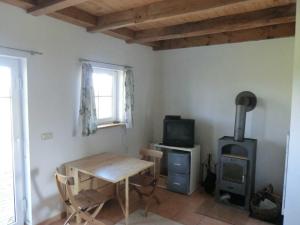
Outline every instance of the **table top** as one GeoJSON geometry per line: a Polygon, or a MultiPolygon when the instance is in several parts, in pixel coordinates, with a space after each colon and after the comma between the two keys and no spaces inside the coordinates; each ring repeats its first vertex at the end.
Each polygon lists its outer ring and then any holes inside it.
{"type": "Polygon", "coordinates": [[[90,156],[63,164],[67,167],[77,169],[81,172],[110,182],[115,183],[119,182],[144,170],[154,165],[154,163],[120,154],[109,153],[105,152],[106,153],[102,153],[95,155],[90,156]]]}

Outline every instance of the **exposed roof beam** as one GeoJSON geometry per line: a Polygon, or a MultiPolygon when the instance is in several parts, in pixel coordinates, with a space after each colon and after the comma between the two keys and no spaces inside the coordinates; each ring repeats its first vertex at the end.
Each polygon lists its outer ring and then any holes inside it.
{"type": "Polygon", "coordinates": [[[213,12],[217,16],[224,16],[232,14],[231,9],[241,8],[245,12],[252,11],[288,4],[296,1],[294,0],[221,0],[184,0],[186,1],[178,0],[164,0],[166,1],[156,2],[148,5],[135,8],[98,17],[98,25],[87,30],[91,32],[109,30],[143,23],[159,21],[165,19],[169,19],[181,16],[193,15],[201,13],[206,13],[213,12]]]}
{"type": "MultiPolygon", "coordinates": [[[[97,17],[74,7],[70,7],[65,9],[64,9],[51,14],[49,16],[77,25],[85,27],[90,27],[94,26],[97,22],[97,17]]],[[[134,31],[130,29],[126,28],[121,28],[119,29],[111,30],[103,32],[102,33],[106,34],[113,37],[121,39],[126,41],[130,41],[134,36],[134,31]]],[[[154,45],[149,45],[152,46],[154,45]]]]}
{"type": "Polygon", "coordinates": [[[35,6],[26,11],[32,15],[37,16],[49,14],[66,8],[82,3],[86,1],[88,0],[45,0],[35,6]]]}
{"type": "MultiPolygon", "coordinates": [[[[118,28],[120,29],[104,31],[102,33],[106,34],[113,37],[127,41],[131,41],[134,37],[135,33],[136,32],[132,30],[127,28],[118,28]]],[[[148,43],[144,43],[142,44],[148,46],[153,47],[158,47],[159,45],[159,43],[157,42],[150,42],[148,43]]]]}
{"type": "Polygon", "coordinates": [[[27,9],[34,6],[34,1],[32,0],[3,0],[1,1],[18,7],[25,9],[27,9]]]}
{"type": "Polygon", "coordinates": [[[72,24],[84,27],[90,27],[95,26],[93,25],[97,23],[97,19],[95,16],[88,13],[82,10],[78,9],[74,7],[68,7],[70,8],[63,9],[53,13],[49,14],[49,16],[62,20],[66,22],[72,23],[72,24]]]}
{"type": "MultiPolygon", "coordinates": [[[[60,19],[67,22],[80,26],[87,27],[95,26],[97,23],[97,17],[94,16],[82,10],[78,9],[74,7],[68,7],[70,8],[63,9],[53,13],[49,14],[49,16],[60,19]]],[[[31,8],[36,6],[35,1],[33,0],[2,0],[7,3],[24,9],[27,10],[31,8]]]]}
{"type": "Polygon", "coordinates": [[[294,36],[295,32],[295,23],[291,23],[287,24],[274,25],[265,27],[257,28],[246,30],[230,32],[210,35],[203,36],[178,39],[168,40],[157,42],[161,44],[157,47],[153,47],[154,50],[162,50],[182,48],[201,46],[213,45],[229,43],[233,43],[259,40],[276,38],[294,36]]]}
{"type": "MultiPolygon", "coordinates": [[[[94,26],[97,22],[97,17],[83,11],[74,7],[71,7],[64,9],[48,15],[76,25],[82,26],[87,28],[90,27],[94,26]]],[[[103,33],[113,37],[128,41],[132,40],[134,37],[134,31],[130,29],[126,28],[119,28],[121,29],[110,30],[102,32],[103,33]]],[[[152,44],[150,44],[150,46],[155,46],[152,44]]]]}
{"type": "Polygon", "coordinates": [[[102,33],[112,36],[117,38],[122,39],[126,41],[130,41],[134,38],[135,34],[136,33],[132,30],[127,28],[119,28],[119,29],[104,31],[102,33]]]}
{"type": "MultiPolygon", "coordinates": [[[[63,9],[53,13],[49,14],[49,16],[80,26],[85,27],[92,27],[97,25],[97,17],[86,12],[75,7],[70,7],[63,9]]],[[[123,29],[119,29],[107,32],[105,33],[111,36],[117,37],[127,41],[131,39],[133,36],[130,29],[125,28],[123,29]]],[[[33,0],[2,0],[7,3],[24,9],[27,10],[31,8],[36,6],[33,0]]]]}
{"type": "Polygon", "coordinates": [[[129,43],[141,43],[152,42],[162,40],[190,37],[199,36],[210,34],[220,33],[241,30],[254,28],[285,23],[290,23],[295,21],[295,15],[296,13],[295,4],[290,4],[292,5],[278,7],[269,9],[232,16],[223,17],[197,22],[189,23],[167,27],[161,28],[152,29],[141,31],[136,31],[134,39],[126,41],[129,43]]]}

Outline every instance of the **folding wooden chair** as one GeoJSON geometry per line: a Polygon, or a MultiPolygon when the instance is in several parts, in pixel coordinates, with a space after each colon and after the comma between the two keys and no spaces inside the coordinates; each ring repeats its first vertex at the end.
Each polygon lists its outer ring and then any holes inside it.
{"type": "Polygon", "coordinates": [[[158,203],[156,204],[160,204],[160,202],[159,198],[155,195],[155,191],[157,186],[160,174],[160,162],[163,155],[164,154],[160,151],[148,149],[141,149],[140,151],[141,159],[154,162],[154,167],[150,169],[131,178],[130,179],[130,184],[133,188],[138,194],[141,200],[144,196],[147,197],[147,202],[145,208],[145,216],[147,216],[149,208],[151,204],[152,199],[153,199],[158,203]]]}
{"type": "Polygon", "coordinates": [[[73,195],[71,188],[72,185],[74,185],[74,178],[72,177],[63,175],[56,170],[55,175],[56,183],[61,197],[64,203],[71,213],[63,225],[70,224],[70,220],[74,217],[78,215],[81,220],[82,218],[85,222],[84,225],[90,224],[91,225],[105,225],[104,223],[94,218],[99,214],[99,213],[105,203],[108,199],[95,190],[82,190],[78,195],[73,195]],[[93,213],[89,212],[94,209],[93,213]]]}

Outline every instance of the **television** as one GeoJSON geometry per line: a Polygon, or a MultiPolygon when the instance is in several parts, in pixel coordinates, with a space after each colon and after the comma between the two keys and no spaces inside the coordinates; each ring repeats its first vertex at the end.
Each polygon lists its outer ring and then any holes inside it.
{"type": "Polygon", "coordinates": [[[194,147],[194,132],[195,120],[191,119],[183,119],[179,116],[166,116],[164,120],[163,139],[163,144],[165,145],[179,147],[194,147]]]}

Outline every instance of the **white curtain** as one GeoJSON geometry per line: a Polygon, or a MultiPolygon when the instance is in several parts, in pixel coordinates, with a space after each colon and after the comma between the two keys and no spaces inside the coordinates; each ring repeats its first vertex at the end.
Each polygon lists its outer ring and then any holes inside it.
{"type": "Polygon", "coordinates": [[[134,103],[134,78],[132,69],[127,67],[126,69],[125,67],[125,106],[124,121],[126,125],[126,128],[132,128],[134,123],[133,119],[134,103]]]}
{"type": "Polygon", "coordinates": [[[93,70],[91,65],[87,63],[83,63],[82,66],[82,71],[81,88],[80,109],[80,113],[82,124],[82,135],[84,136],[88,136],[91,134],[95,133],[97,128],[97,121],[95,103],[94,92],[92,74],[93,74],[93,70]]]}

